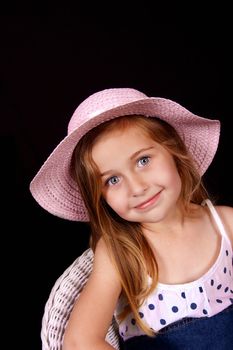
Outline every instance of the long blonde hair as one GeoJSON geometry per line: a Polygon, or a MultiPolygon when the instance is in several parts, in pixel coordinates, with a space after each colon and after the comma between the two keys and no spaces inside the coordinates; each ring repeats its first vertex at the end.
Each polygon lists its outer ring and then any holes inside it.
{"type": "Polygon", "coordinates": [[[102,196],[102,185],[99,171],[95,163],[92,158],[92,149],[99,136],[114,129],[123,130],[131,125],[135,125],[141,128],[151,139],[160,144],[173,156],[179,174],[181,179],[182,186],[179,200],[183,213],[186,214],[190,212],[190,204],[193,203],[199,204],[208,196],[193,160],[180,137],[174,128],[167,123],[157,118],[153,118],[135,115],[120,117],[101,124],[87,133],[80,141],[77,145],[73,154],[72,165],[72,171],[79,187],[83,199],[89,214],[91,230],[91,246],[94,251],[98,240],[102,237],[108,249],[113,262],[118,272],[122,287],[122,292],[127,299],[128,305],[119,317],[122,321],[128,313],[132,311],[136,321],[143,331],[150,336],[154,334],[149,328],[141,319],[138,313],[138,309],[142,304],[145,299],[153,290],[156,286],[158,278],[158,268],[156,260],[151,248],[147,240],[143,234],[141,224],[134,222],[129,222],[123,219],[114,212],[106,202],[102,196]],[[152,284],[148,284],[148,274],[152,279],[152,284]]]}

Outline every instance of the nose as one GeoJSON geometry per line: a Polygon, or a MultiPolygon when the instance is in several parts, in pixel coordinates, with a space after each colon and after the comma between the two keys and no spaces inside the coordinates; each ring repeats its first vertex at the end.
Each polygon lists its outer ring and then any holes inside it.
{"type": "Polygon", "coordinates": [[[147,190],[148,186],[145,180],[142,176],[141,174],[131,174],[131,175],[128,180],[129,190],[130,188],[130,194],[134,197],[140,196],[145,194],[146,190],[147,190]]]}

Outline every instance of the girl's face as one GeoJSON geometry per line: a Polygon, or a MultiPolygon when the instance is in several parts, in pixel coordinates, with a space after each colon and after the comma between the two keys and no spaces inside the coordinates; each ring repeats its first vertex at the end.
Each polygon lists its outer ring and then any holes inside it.
{"type": "Polygon", "coordinates": [[[108,204],[119,216],[128,221],[132,221],[142,223],[156,223],[166,219],[171,212],[176,208],[181,189],[181,181],[172,156],[163,147],[153,140],[138,126],[133,125],[124,130],[112,130],[100,136],[93,147],[92,154],[93,159],[100,171],[102,183],[102,194],[108,204]]]}

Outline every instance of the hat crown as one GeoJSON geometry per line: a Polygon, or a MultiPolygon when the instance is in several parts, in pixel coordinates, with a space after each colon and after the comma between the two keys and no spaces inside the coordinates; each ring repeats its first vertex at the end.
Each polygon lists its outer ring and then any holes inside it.
{"type": "Polygon", "coordinates": [[[135,89],[129,88],[110,88],[95,93],[91,95],[87,98],[77,107],[72,116],[68,125],[68,134],[72,133],[76,128],[98,115],[125,104],[148,98],[145,94],[135,89]]]}
{"type": "Polygon", "coordinates": [[[76,109],[70,120],[68,134],[57,146],[45,162],[30,184],[30,189],[33,196],[42,207],[54,215],[70,220],[79,221],[89,221],[89,215],[77,184],[71,175],[71,164],[73,151],[81,138],[90,130],[100,124],[121,116],[134,114],[160,118],[173,126],[178,132],[192,156],[197,167],[198,172],[203,175],[210,164],[216,152],[218,144],[220,132],[220,125],[219,121],[200,117],[194,114],[174,101],[163,98],[155,97],[149,97],[137,90],[129,88],[111,88],[95,93],[82,102],[76,109]]]}

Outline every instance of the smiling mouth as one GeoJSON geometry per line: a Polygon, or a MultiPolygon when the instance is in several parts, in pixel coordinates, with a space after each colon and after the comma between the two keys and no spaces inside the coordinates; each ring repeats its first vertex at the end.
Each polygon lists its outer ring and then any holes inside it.
{"type": "Polygon", "coordinates": [[[149,199],[140,204],[135,207],[137,209],[144,209],[152,205],[156,202],[160,195],[161,191],[159,192],[155,195],[149,199]]]}

